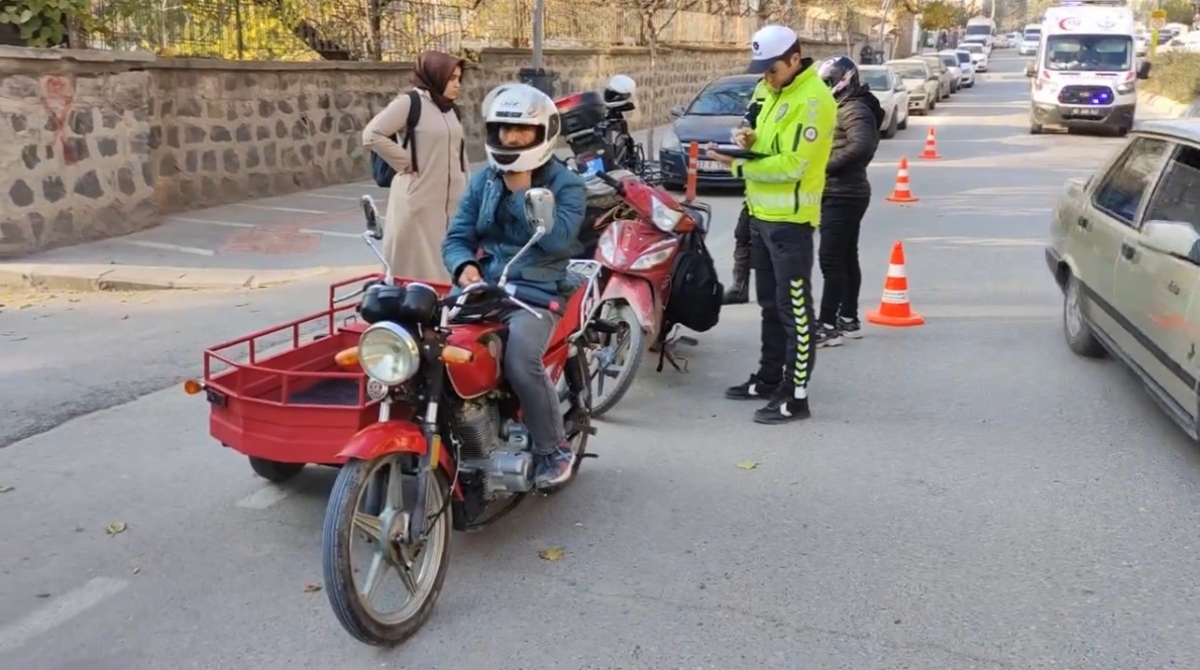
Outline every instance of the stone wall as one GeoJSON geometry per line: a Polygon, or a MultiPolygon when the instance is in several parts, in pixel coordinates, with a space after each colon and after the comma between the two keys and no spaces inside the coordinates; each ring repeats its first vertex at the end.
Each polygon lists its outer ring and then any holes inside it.
{"type": "MultiPolygon", "coordinates": [[[[159,59],[151,55],[0,47],[0,258],[133,232],[153,225],[162,214],[364,179],[367,175],[367,155],[361,146],[361,129],[408,81],[410,70],[405,64],[328,62],[304,63],[159,59]]],[[[646,49],[550,50],[545,53],[546,66],[557,74],[556,93],[601,87],[611,74],[627,73],[639,83],[638,110],[630,119],[636,129],[665,121],[668,108],[686,103],[707,80],[744,70],[745,48],[679,48],[661,49],[653,63],[646,49]]],[[[493,86],[516,79],[518,70],[530,62],[526,50],[485,50],[465,74],[462,104],[471,158],[482,158],[479,104],[493,86]]],[[[846,50],[843,44],[808,44],[805,55],[819,58],[846,50]]]]}

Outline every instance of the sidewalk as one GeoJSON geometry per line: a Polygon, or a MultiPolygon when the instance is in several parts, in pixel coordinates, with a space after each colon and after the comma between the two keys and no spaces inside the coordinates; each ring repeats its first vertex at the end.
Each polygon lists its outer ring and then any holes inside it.
{"type": "MultiPolygon", "coordinates": [[[[365,226],[358,200],[365,194],[374,197],[382,213],[389,193],[370,180],[165,216],[159,226],[130,235],[38,253],[15,261],[0,262],[0,286],[18,286],[71,291],[254,288],[325,276],[361,274],[378,269],[378,263],[359,237],[365,226]]],[[[635,140],[646,143],[647,131],[634,132],[635,140]]],[[[655,131],[658,139],[669,126],[661,126],[655,131]]],[[[484,162],[472,166],[473,170],[482,169],[484,162]]]]}

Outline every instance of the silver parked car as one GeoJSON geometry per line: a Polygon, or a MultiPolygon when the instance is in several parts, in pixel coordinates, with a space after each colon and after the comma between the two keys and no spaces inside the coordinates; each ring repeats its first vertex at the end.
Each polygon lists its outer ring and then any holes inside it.
{"type": "Polygon", "coordinates": [[[1063,318],[1066,343],[1078,355],[1098,357],[1108,352],[1134,370],[1155,400],[1195,440],[1200,432],[1200,358],[1196,355],[1200,336],[1200,300],[1193,299],[1200,290],[1200,119],[1162,119],[1136,123],[1123,147],[1090,179],[1069,179],[1055,209],[1046,256],[1050,270],[1064,294],[1063,318]]]}
{"type": "Polygon", "coordinates": [[[898,73],[891,67],[884,65],[865,65],[859,67],[860,75],[863,82],[867,84],[871,92],[877,99],[885,112],[885,117],[881,125],[882,138],[892,139],[898,130],[906,129],[908,125],[909,107],[909,91],[898,73]]]}

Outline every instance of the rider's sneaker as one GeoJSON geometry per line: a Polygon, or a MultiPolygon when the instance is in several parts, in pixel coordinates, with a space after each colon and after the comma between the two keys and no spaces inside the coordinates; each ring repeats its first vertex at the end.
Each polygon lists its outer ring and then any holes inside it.
{"type": "Polygon", "coordinates": [[[843,337],[851,339],[860,339],[864,335],[860,321],[856,318],[849,318],[838,316],[837,326],[843,337]]]}
{"type": "Polygon", "coordinates": [[[771,397],[779,387],[779,383],[769,383],[761,381],[756,375],[752,374],[747,382],[727,388],[725,392],[725,398],[735,400],[747,400],[767,398],[771,397]]]}
{"type": "Polygon", "coordinates": [[[572,475],[574,462],[576,457],[568,444],[562,444],[554,451],[547,455],[534,454],[534,482],[536,487],[540,489],[553,487],[567,482],[572,475]]]}
{"type": "Polygon", "coordinates": [[[842,345],[841,333],[836,326],[825,324],[821,324],[816,333],[815,338],[817,347],[833,347],[842,345]]]}

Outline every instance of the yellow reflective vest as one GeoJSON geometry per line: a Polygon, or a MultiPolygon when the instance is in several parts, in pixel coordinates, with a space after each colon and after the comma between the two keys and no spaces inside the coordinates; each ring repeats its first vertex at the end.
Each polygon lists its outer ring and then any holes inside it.
{"type": "Polygon", "coordinates": [[[790,84],[778,92],[763,84],[765,97],[755,123],[756,139],[750,150],[766,156],[759,159],[736,159],[731,166],[733,174],[745,180],[746,203],[751,215],[763,221],[786,222],[819,226],[821,199],[837,116],[837,105],[829,89],[816,73],[816,68],[809,62],[790,84]]]}

